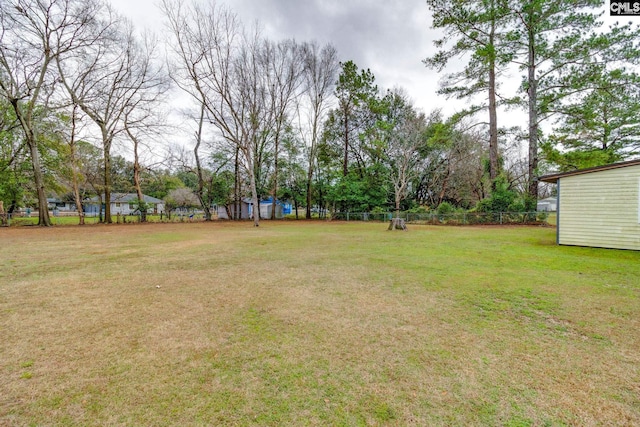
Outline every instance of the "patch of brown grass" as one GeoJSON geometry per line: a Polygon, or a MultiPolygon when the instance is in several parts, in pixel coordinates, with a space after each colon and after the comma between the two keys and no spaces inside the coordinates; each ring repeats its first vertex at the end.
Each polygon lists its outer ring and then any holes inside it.
{"type": "Polygon", "coordinates": [[[0,258],[0,424],[19,425],[627,425],[640,424],[638,312],[638,253],[548,246],[555,231],[542,228],[482,228],[412,227],[409,233],[386,233],[384,224],[307,223],[267,223],[258,230],[245,223],[131,225],[0,230],[4,250],[0,258]]]}

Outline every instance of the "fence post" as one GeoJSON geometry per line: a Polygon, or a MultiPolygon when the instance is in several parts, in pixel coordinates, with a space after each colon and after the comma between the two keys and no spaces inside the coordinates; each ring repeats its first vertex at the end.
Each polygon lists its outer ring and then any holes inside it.
{"type": "Polygon", "coordinates": [[[347,212],[346,215],[346,220],[349,221],[349,212],[347,212]]]}

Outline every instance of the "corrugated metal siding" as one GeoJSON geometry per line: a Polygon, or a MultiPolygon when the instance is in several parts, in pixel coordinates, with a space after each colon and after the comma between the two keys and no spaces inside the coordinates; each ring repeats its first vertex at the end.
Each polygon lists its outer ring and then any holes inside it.
{"type": "Polygon", "coordinates": [[[632,166],[624,168],[595,172],[587,174],[561,178],[559,205],[559,244],[571,245],[640,250],[639,200],[640,196],[640,166],[632,166]]]}

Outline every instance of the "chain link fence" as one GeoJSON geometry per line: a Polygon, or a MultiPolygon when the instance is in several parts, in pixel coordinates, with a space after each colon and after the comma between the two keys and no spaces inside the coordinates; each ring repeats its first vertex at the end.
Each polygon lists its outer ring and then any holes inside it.
{"type": "MultiPolygon", "coordinates": [[[[497,225],[520,224],[548,224],[548,212],[502,212],[494,213],[462,212],[446,214],[402,212],[397,216],[412,224],[449,225],[497,225]]],[[[387,222],[396,216],[393,212],[338,212],[331,215],[331,220],[387,222]]],[[[196,213],[184,214],[174,214],[169,218],[165,215],[147,215],[147,222],[183,222],[204,221],[203,214],[196,213]]],[[[0,226],[21,225],[33,224],[37,223],[37,211],[36,215],[32,214],[28,217],[22,214],[0,214],[0,226]]],[[[139,215],[112,215],[113,223],[125,223],[140,222],[139,215]]],[[[71,224],[77,224],[77,216],[69,215],[67,219],[61,216],[52,216],[52,223],[56,225],[71,224]]],[[[91,224],[97,223],[99,219],[97,215],[86,215],[84,223],[91,224]]]]}
{"type": "MultiPolygon", "coordinates": [[[[487,213],[471,212],[465,212],[445,214],[431,213],[418,213],[402,212],[397,216],[403,219],[408,223],[415,224],[450,225],[493,225],[516,224],[536,224],[547,223],[548,213],[544,212],[491,212],[487,213]]],[[[397,215],[391,212],[379,213],[363,212],[365,213],[339,212],[332,215],[332,219],[336,220],[353,221],[372,221],[387,222],[397,215]]]]}
{"type": "MultiPolygon", "coordinates": [[[[34,225],[38,223],[38,211],[33,211],[28,214],[21,212],[0,214],[0,226],[23,226],[34,225]]],[[[191,222],[204,221],[204,214],[191,212],[179,212],[177,213],[172,213],[170,217],[165,214],[148,214],[146,218],[147,222],[191,222]]],[[[60,212],[56,213],[50,212],[50,220],[53,225],[77,225],[79,221],[77,212],[60,212]]],[[[116,224],[137,223],[141,222],[141,218],[140,214],[112,214],[112,223],[116,224]]],[[[101,219],[98,213],[87,213],[84,217],[85,224],[95,224],[99,223],[101,219]]]]}

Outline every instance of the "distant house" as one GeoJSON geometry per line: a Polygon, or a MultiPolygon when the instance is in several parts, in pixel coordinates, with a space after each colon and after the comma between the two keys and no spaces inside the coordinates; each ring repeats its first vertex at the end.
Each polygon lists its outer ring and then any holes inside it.
{"type": "Polygon", "coordinates": [[[537,204],[537,211],[542,212],[553,212],[557,211],[557,197],[553,196],[555,197],[549,197],[538,201],[537,204]]]}
{"type": "MultiPolygon", "coordinates": [[[[249,198],[244,198],[241,203],[241,219],[251,219],[253,215],[253,201],[249,198]]],[[[273,203],[271,198],[260,201],[260,219],[270,219],[273,207],[273,203]]],[[[286,215],[291,213],[292,208],[291,204],[285,203],[277,200],[276,205],[276,218],[280,219],[286,215]]],[[[233,204],[228,205],[230,206],[218,206],[217,211],[219,219],[229,219],[229,216],[227,212],[227,207],[233,218],[233,213],[235,208],[233,204]]]]}
{"type": "MultiPolygon", "coordinates": [[[[120,214],[125,215],[136,214],[137,212],[138,197],[136,193],[111,193],[110,209],[112,215],[120,214]]],[[[102,201],[102,207],[100,199],[97,196],[84,201],[85,213],[89,215],[98,215],[101,207],[104,212],[104,195],[102,201]]],[[[164,211],[164,202],[161,200],[147,195],[143,195],[143,200],[148,206],[147,213],[152,214],[156,214],[164,211]]]]}
{"type": "Polygon", "coordinates": [[[570,245],[640,250],[640,160],[625,162],[539,177],[541,181],[557,184],[557,244],[570,245]]]}
{"type": "MultiPolygon", "coordinates": [[[[274,206],[272,198],[268,198],[260,201],[260,214],[261,218],[266,219],[272,219],[272,211],[274,208],[274,206]]],[[[286,203],[276,199],[275,210],[275,217],[278,219],[284,218],[284,216],[290,214],[292,210],[292,207],[290,203],[286,203]]]]}
{"type": "Polygon", "coordinates": [[[75,203],[63,200],[56,197],[51,197],[47,199],[48,210],[54,211],[57,210],[63,212],[67,212],[76,211],[76,207],[75,203]]]}
{"type": "MultiPolygon", "coordinates": [[[[234,212],[236,208],[233,203],[227,206],[222,205],[218,205],[217,209],[218,219],[230,219],[228,214],[231,214],[231,218],[235,218],[234,212]]],[[[251,219],[251,209],[252,203],[250,199],[244,198],[240,203],[240,219],[251,219]]]]}

